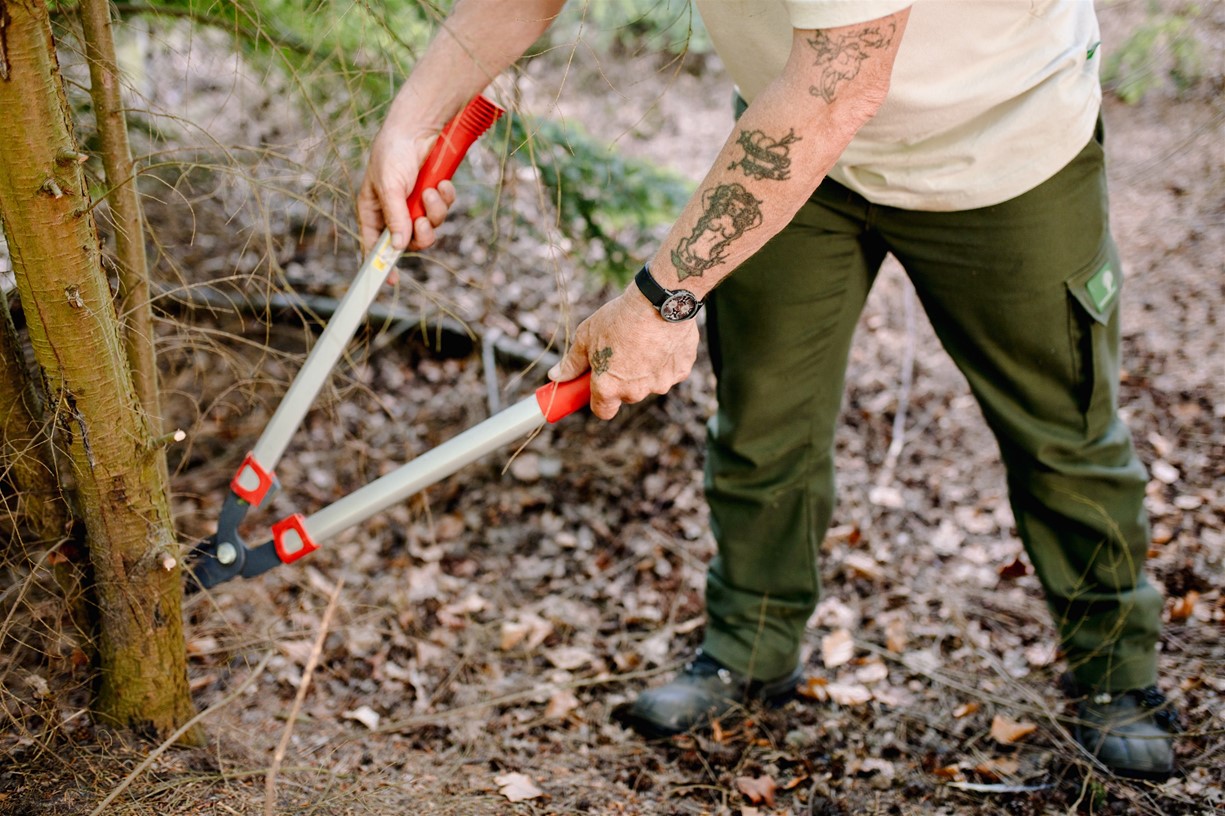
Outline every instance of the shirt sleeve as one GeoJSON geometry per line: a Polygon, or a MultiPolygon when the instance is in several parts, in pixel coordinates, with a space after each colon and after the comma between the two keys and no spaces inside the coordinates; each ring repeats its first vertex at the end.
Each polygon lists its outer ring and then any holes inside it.
{"type": "Polygon", "coordinates": [[[786,8],[793,28],[802,29],[821,29],[838,27],[871,21],[896,13],[914,4],[915,0],[783,0],[783,4],[786,8]]]}

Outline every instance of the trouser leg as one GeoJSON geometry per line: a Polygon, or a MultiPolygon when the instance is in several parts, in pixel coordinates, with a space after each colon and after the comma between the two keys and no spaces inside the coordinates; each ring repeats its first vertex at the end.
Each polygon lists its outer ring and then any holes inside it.
{"type": "Polygon", "coordinates": [[[1108,690],[1144,687],[1154,683],[1162,599],[1142,573],[1149,540],[1143,501],[1147,474],[1135,454],[1129,432],[1117,416],[1121,268],[1109,233],[1101,147],[1095,140],[1062,172],[1032,191],[994,208],[947,214],[882,210],[877,224],[888,245],[907,270],[940,339],[966,377],[1000,445],[1019,534],[1044,587],[1070,667],[1081,683],[1108,690]]]}
{"type": "Polygon", "coordinates": [[[885,251],[863,227],[863,200],[829,184],[808,202],[790,225],[714,291],[708,311],[708,340],[718,384],[718,413],[709,421],[706,488],[718,553],[708,570],[706,652],[738,672],[768,681],[795,669],[805,627],[819,597],[818,548],[831,516],[834,495],[833,432],[839,411],[848,349],[859,314],[885,251]]]}

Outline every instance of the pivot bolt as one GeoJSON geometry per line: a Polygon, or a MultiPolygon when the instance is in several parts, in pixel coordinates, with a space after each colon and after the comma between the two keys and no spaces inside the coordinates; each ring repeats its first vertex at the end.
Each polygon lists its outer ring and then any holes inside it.
{"type": "Polygon", "coordinates": [[[232,543],[224,542],[218,545],[216,553],[216,557],[218,562],[223,565],[229,565],[235,562],[238,554],[237,549],[232,543]]]}

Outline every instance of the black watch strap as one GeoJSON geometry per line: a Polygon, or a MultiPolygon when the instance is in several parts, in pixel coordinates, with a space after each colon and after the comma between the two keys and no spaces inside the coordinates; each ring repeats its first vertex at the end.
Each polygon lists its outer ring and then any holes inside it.
{"type": "Polygon", "coordinates": [[[694,318],[701,309],[703,302],[695,295],[687,290],[669,290],[660,285],[654,278],[649,269],[649,265],[645,264],[635,276],[635,283],[641,292],[658,311],[663,319],[669,322],[680,322],[694,318]]]}
{"type": "Polygon", "coordinates": [[[649,269],[648,265],[644,264],[635,277],[635,283],[644,296],[658,309],[664,304],[671,292],[660,285],[654,278],[649,269]]]}

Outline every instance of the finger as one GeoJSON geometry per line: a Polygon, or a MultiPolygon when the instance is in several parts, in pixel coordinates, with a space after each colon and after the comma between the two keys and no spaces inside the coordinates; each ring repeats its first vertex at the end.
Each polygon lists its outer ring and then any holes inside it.
{"type": "Polygon", "coordinates": [[[448,179],[443,179],[437,187],[437,191],[448,208],[453,205],[457,198],[457,191],[452,181],[448,179]]]}
{"type": "Polygon", "coordinates": [[[612,420],[618,412],[622,403],[619,399],[606,397],[600,394],[597,388],[593,387],[592,391],[591,410],[598,418],[605,420],[612,420]]]}
{"type": "Polygon", "coordinates": [[[425,249],[432,245],[436,239],[436,235],[434,227],[429,218],[425,216],[421,216],[413,222],[413,238],[409,246],[414,250],[420,250],[425,249]]]}
{"type": "Polygon", "coordinates": [[[422,202],[426,216],[432,227],[437,227],[445,220],[449,206],[438,189],[427,189],[422,196],[422,202]]]}
{"type": "Polygon", "coordinates": [[[410,240],[413,236],[413,226],[410,218],[405,196],[397,194],[392,191],[384,190],[379,193],[380,205],[386,228],[391,234],[392,247],[403,252],[408,247],[410,240]]]}
{"type": "Polygon", "coordinates": [[[589,367],[585,351],[577,346],[572,347],[563,359],[549,370],[548,377],[554,382],[566,382],[575,379],[585,372],[589,367]]]}
{"type": "Polygon", "coordinates": [[[383,231],[385,224],[374,192],[363,185],[357,199],[357,212],[359,224],[359,234],[362,246],[363,255],[369,254],[383,231]]]}

